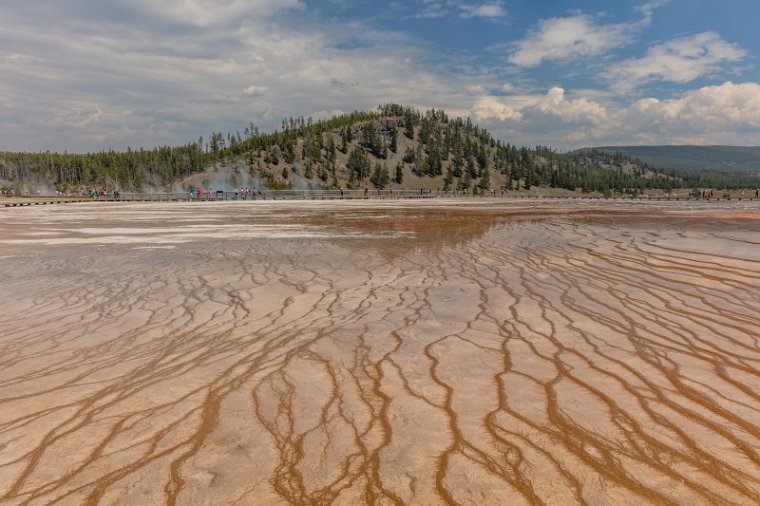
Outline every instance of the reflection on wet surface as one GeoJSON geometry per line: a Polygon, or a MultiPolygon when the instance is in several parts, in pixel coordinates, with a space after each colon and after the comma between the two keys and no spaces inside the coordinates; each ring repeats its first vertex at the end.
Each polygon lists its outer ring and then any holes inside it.
{"type": "Polygon", "coordinates": [[[17,504],[289,504],[758,504],[760,497],[760,213],[757,203],[618,203],[591,202],[435,203],[309,203],[206,205],[74,205],[68,208],[11,210],[0,218],[0,503],[17,504]]]}

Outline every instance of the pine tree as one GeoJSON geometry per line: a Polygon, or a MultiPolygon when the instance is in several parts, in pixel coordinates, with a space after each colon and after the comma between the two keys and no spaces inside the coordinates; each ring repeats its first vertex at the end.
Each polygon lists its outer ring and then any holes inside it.
{"type": "Polygon", "coordinates": [[[485,190],[489,189],[491,185],[490,171],[487,166],[483,170],[481,179],[478,185],[480,189],[485,190]]]}
{"type": "Polygon", "coordinates": [[[330,162],[335,161],[336,157],[336,149],[334,140],[332,135],[328,134],[326,145],[327,157],[330,162]]]}
{"type": "Polygon", "coordinates": [[[390,173],[386,164],[384,162],[383,165],[381,173],[381,181],[383,186],[386,186],[390,184],[390,173]]]}
{"type": "Polygon", "coordinates": [[[369,180],[376,186],[381,186],[382,172],[382,168],[379,162],[376,162],[372,175],[369,180]]]}
{"type": "Polygon", "coordinates": [[[443,190],[446,191],[450,190],[454,180],[452,167],[450,165],[447,169],[446,174],[444,178],[444,183],[443,190]]]}
{"type": "Polygon", "coordinates": [[[415,150],[411,147],[407,147],[405,151],[402,159],[404,163],[408,163],[412,164],[417,162],[417,156],[415,150]]]}
{"type": "Polygon", "coordinates": [[[369,176],[370,164],[368,157],[362,148],[354,147],[351,151],[347,165],[348,170],[351,174],[355,174],[356,178],[360,181],[364,180],[365,178],[369,176]]]}
{"type": "Polygon", "coordinates": [[[460,180],[459,185],[459,189],[464,190],[468,190],[470,186],[471,182],[470,172],[467,170],[464,174],[463,178],[460,180]]]}
{"type": "MultiPolygon", "coordinates": [[[[357,188],[357,181],[356,174],[354,171],[350,171],[349,174],[349,178],[347,184],[348,188],[353,189],[357,188]]],[[[336,180],[337,182],[337,177],[336,180]]]]}
{"type": "Polygon", "coordinates": [[[397,131],[395,127],[392,129],[391,136],[390,144],[389,148],[391,152],[396,153],[398,148],[397,131]]]}
{"type": "Polygon", "coordinates": [[[472,179],[476,178],[478,176],[473,157],[469,157],[467,161],[467,169],[466,173],[469,178],[472,179]]]}
{"type": "Polygon", "coordinates": [[[396,167],[394,180],[398,185],[402,184],[403,180],[403,167],[401,163],[399,162],[396,167]]]}
{"type": "Polygon", "coordinates": [[[459,146],[455,151],[454,155],[453,166],[453,171],[452,173],[453,177],[459,178],[462,177],[464,165],[464,158],[461,146],[459,146]]]}
{"type": "Polygon", "coordinates": [[[410,139],[414,141],[414,125],[413,120],[411,114],[408,114],[405,120],[405,136],[410,139]]]}
{"type": "Polygon", "coordinates": [[[377,162],[374,169],[373,174],[371,178],[371,182],[377,187],[384,187],[388,185],[390,181],[390,175],[387,166],[381,164],[377,162]]]}

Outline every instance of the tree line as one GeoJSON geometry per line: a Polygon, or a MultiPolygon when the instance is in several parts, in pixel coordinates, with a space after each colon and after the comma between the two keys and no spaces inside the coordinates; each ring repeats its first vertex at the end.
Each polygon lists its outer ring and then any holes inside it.
{"type": "Polygon", "coordinates": [[[760,186],[760,179],[754,174],[659,169],[623,154],[592,150],[564,154],[545,146],[519,147],[496,138],[469,118],[451,118],[442,110],[421,111],[397,104],[385,104],[370,112],[355,112],[317,121],[311,118],[293,117],[283,119],[281,129],[266,134],[252,124],[245,127],[243,134],[212,132],[208,137],[177,147],[168,146],[119,152],[111,150],[85,154],[0,152],[0,180],[9,182],[44,181],[60,187],[104,186],[111,188],[130,189],[168,185],[223,161],[242,162],[252,173],[257,172],[271,184],[285,187],[294,172],[322,187],[347,187],[401,185],[405,175],[412,173],[420,178],[432,178],[444,190],[484,191],[493,187],[497,178],[502,188],[513,189],[540,186],[599,192],[641,192],[647,189],[702,188],[752,188],[760,186]]]}

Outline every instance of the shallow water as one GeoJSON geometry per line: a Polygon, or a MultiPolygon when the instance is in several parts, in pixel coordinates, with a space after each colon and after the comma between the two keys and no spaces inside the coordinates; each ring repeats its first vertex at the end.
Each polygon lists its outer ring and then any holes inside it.
{"type": "Polygon", "coordinates": [[[757,504],[760,499],[760,212],[758,202],[458,201],[309,202],[174,204],[91,204],[0,211],[0,503],[241,504],[757,504]]]}

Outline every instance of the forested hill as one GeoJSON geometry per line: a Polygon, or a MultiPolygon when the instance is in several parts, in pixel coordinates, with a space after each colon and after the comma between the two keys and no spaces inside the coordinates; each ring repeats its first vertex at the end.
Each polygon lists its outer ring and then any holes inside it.
{"type": "Polygon", "coordinates": [[[623,154],[595,150],[563,154],[546,147],[518,147],[494,137],[469,119],[451,118],[442,110],[423,111],[390,103],[370,112],[357,112],[321,121],[301,118],[285,118],[279,131],[262,134],[253,124],[234,134],[215,133],[182,146],[82,154],[36,153],[0,153],[0,185],[13,188],[39,184],[74,190],[90,187],[103,187],[108,190],[173,189],[249,185],[273,189],[299,188],[365,188],[370,187],[458,189],[476,193],[493,189],[521,189],[539,186],[561,188],[574,191],[625,192],[637,193],[648,188],[709,187],[753,187],[760,183],[757,177],[665,171],[623,154]]]}
{"type": "Polygon", "coordinates": [[[666,145],[659,146],[609,146],[592,148],[596,150],[611,153],[619,152],[631,157],[634,157],[652,165],[668,169],[702,170],[732,172],[741,172],[760,173],[760,147],[722,146],[666,145]]]}

